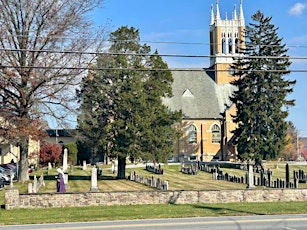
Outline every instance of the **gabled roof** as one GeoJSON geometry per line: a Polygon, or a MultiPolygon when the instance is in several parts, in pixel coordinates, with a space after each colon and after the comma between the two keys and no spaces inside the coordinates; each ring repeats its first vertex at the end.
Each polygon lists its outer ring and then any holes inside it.
{"type": "Polygon", "coordinates": [[[207,74],[205,69],[199,69],[199,71],[191,70],[187,69],[186,71],[178,70],[173,70],[172,73],[174,81],[172,85],[173,97],[169,98],[163,98],[163,103],[168,106],[172,110],[182,110],[184,118],[195,119],[212,119],[221,118],[220,113],[225,110],[225,104],[229,106],[231,103],[229,97],[234,90],[234,86],[227,84],[219,85],[214,82],[211,77],[207,74]]]}

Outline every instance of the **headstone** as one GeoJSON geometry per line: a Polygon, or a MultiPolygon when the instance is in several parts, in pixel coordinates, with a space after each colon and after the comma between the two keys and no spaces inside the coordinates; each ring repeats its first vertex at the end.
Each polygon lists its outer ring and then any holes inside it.
{"type": "Polygon", "coordinates": [[[64,149],[63,164],[63,171],[64,173],[67,172],[67,166],[68,156],[68,152],[67,148],[64,149]]]}
{"type": "Polygon", "coordinates": [[[91,183],[91,187],[90,192],[98,192],[99,190],[97,184],[97,168],[95,167],[92,168],[91,183]]]}
{"type": "Polygon", "coordinates": [[[298,174],[295,170],[293,173],[294,181],[294,188],[298,188],[298,174]]]}
{"type": "Polygon", "coordinates": [[[290,187],[289,182],[290,184],[290,176],[289,165],[287,162],[286,167],[286,188],[289,188],[290,187]]]}
{"type": "Polygon", "coordinates": [[[67,190],[69,188],[68,181],[68,173],[66,172],[64,172],[64,179],[65,189],[67,190]]]}
{"type": "Polygon", "coordinates": [[[13,188],[13,184],[14,172],[11,171],[10,176],[10,188],[13,188]]]}
{"type": "Polygon", "coordinates": [[[40,184],[39,182],[40,186],[45,186],[44,178],[43,174],[42,174],[39,179],[40,184]]]}
{"type": "Polygon", "coordinates": [[[86,160],[83,160],[83,169],[82,167],[83,170],[87,170],[87,167],[86,160]]]}
{"type": "Polygon", "coordinates": [[[48,170],[51,170],[52,168],[52,166],[51,162],[48,162],[48,170]]]}
{"type": "Polygon", "coordinates": [[[37,178],[35,174],[33,184],[33,193],[37,193],[37,178]]]}
{"type": "Polygon", "coordinates": [[[212,178],[213,180],[217,180],[217,169],[214,167],[212,170],[212,178]]]}
{"type": "Polygon", "coordinates": [[[272,171],[268,168],[267,172],[268,178],[268,187],[271,187],[272,185],[272,171]]]}
{"type": "Polygon", "coordinates": [[[167,180],[165,181],[164,182],[164,190],[168,190],[169,186],[169,184],[167,180]]]}
{"type": "Polygon", "coordinates": [[[114,174],[117,174],[118,168],[118,160],[115,160],[114,165],[114,174]]]}
{"type": "Polygon", "coordinates": [[[254,181],[253,166],[252,164],[248,164],[248,168],[247,183],[247,188],[249,188],[250,189],[255,188],[254,181]]]}
{"type": "Polygon", "coordinates": [[[28,186],[28,193],[33,193],[33,188],[32,183],[29,183],[28,186]]]}

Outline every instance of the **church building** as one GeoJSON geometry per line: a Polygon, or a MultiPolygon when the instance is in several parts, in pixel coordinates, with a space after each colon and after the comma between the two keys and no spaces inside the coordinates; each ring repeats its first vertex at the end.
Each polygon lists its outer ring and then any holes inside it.
{"type": "Polygon", "coordinates": [[[235,4],[231,19],[226,18],[222,19],[220,15],[219,4],[218,0],[216,0],[216,7],[211,6],[210,29],[210,67],[202,69],[171,70],[174,80],[172,87],[173,91],[173,97],[169,98],[165,98],[163,102],[172,110],[182,110],[183,114],[183,118],[180,127],[183,132],[183,136],[175,142],[175,150],[173,158],[174,161],[204,161],[219,160],[223,161],[236,160],[236,148],[231,144],[232,140],[232,135],[231,131],[235,129],[236,125],[232,120],[231,114],[235,114],[236,110],[229,99],[235,89],[235,87],[229,83],[234,80],[230,66],[234,57],[239,55],[240,48],[244,46],[244,31],[245,25],[242,0],[240,0],[239,13],[235,4]]]}

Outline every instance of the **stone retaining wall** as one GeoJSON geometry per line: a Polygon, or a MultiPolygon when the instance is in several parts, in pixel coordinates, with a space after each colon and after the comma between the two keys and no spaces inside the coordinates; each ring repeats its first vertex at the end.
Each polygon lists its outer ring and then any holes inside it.
{"type": "Polygon", "coordinates": [[[132,191],[110,192],[69,193],[59,194],[61,193],[43,193],[19,194],[18,190],[14,188],[10,188],[5,191],[5,209],[30,208],[67,207],[99,206],[108,205],[126,205],[149,204],[165,204],[169,203],[182,204],[209,203],[220,203],[243,202],[264,202],[287,201],[307,201],[307,189],[256,189],[234,190],[209,190],[195,191],[132,191]]]}

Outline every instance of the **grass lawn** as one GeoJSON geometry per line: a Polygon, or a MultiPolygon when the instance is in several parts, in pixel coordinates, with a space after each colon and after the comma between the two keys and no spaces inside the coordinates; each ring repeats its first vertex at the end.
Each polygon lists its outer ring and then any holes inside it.
{"type": "MultiPolygon", "coordinates": [[[[0,209],[0,213],[1,219],[0,224],[46,223],[56,222],[79,221],[111,220],[118,219],[160,218],[165,217],[213,216],[224,215],[248,215],[292,213],[307,213],[307,202],[279,202],[275,203],[247,203],[225,204],[169,205],[147,205],[125,206],[109,206],[93,207],[71,208],[56,208],[44,209],[44,213],[39,209],[28,209],[8,210],[0,209]],[[31,218],[29,218],[29,212],[31,212],[31,218]],[[60,214],[66,212],[65,216],[60,214]]],[[[212,190],[235,189],[246,189],[246,184],[239,184],[223,181],[212,180],[212,174],[200,171],[197,175],[191,175],[180,173],[180,165],[165,165],[161,167],[165,170],[163,175],[156,175],[145,170],[145,166],[140,168],[126,168],[127,176],[132,170],[143,176],[152,176],[169,181],[169,190],[212,190]]],[[[122,191],[145,190],[154,190],[144,185],[127,180],[116,180],[116,175],[112,174],[109,168],[104,167],[103,172],[103,176],[98,179],[98,186],[100,191],[122,191]]],[[[67,192],[88,192],[91,186],[90,175],[91,177],[91,168],[84,170],[79,167],[74,167],[73,171],[69,172],[69,187],[67,192]]],[[[55,192],[56,183],[54,176],[57,174],[55,168],[48,173],[47,170],[40,170],[34,173],[38,177],[43,174],[45,182],[45,186],[40,189],[38,193],[44,193],[55,192]]],[[[265,167],[273,170],[273,179],[280,178],[285,179],[285,163],[278,163],[278,169],[275,162],[266,162],[265,167]]],[[[227,172],[232,175],[244,176],[246,172],[242,170],[223,168],[223,172],[227,172]]],[[[14,187],[18,188],[20,193],[27,193],[27,183],[14,183],[14,187]]],[[[290,164],[290,171],[291,179],[293,170],[302,169],[307,172],[307,165],[294,165],[290,164]]],[[[0,191],[0,204],[4,204],[4,189],[0,191]]],[[[307,184],[299,184],[299,188],[307,188],[307,184]]],[[[34,175],[30,175],[32,180],[34,175]]]]}

